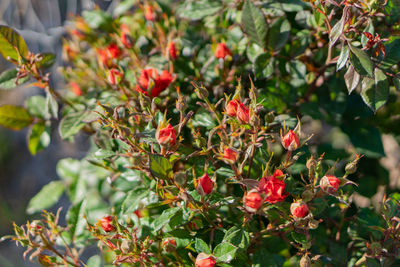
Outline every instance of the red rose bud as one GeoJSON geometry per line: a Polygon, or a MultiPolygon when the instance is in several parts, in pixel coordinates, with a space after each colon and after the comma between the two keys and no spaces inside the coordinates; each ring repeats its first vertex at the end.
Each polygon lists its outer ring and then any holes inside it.
{"type": "Polygon", "coordinates": [[[243,200],[246,210],[250,212],[255,212],[261,207],[263,203],[263,199],[258,192],[259,191],[253,190],[252,190],[244,196],[244,200],[243,200]]]}
{"type": "Polygon", "coordinates": [[[106,232],[110,232],[115,230],[115,228],[112,224],[113,218],[112,216],[105,216],[107,217],[103,217],[100,221],[101,226],[104,231],[106,232]]]}
{"type": "Polygon", "coordinates": [[[123,77],[123,75],[119,70],[115,69],[111,69],[109,72],[108,76],[108,80],[110,84],[114,85],[119,84],[123,77]]]}
{"type": "Polygon", "coordinates": [[[231,164],[235,163],[238,159],[239,156],[237,151],[233,149],[229,148],[226,148],[224,151],[223,155],[223,159],[227,162],[231,164]]]}
{"type": "Polygon", "coordinates": [[[112,58],[119,58],[121,56],[122,52],[119,47],[115,44],[110,44],[109,46],[108,44],[107,51],[108,55],[112,58]]]}
{"type": "Polygon", "coordinates": [[[156,138],[157,140],[160,145],[167,145],[167,144],[171,145],[175,145],[176,141],[176,133],[175,129],[170,125],[172,124],[168,124],[167,127],[163,128],[157,130],[156,134],[156,138]]]}
{"type": "Polygon", "coordinates": [[[333,175],[326,175],[322,177],[320,181],[320,186],[323,191],[330,194],[335,193],[338,189],[340,185],[341,182],[340,179],[339,179],[333,175]]]}
{"type": "Polygon", "coordinates": [[[238,102],[237,115],[237,119],[238,117],[239,121],[245,124],[248,124],[250,119],[249,114],[249,108],[245,106],[242,102],[238,102]]]}
{"type": "Polygon", "coordinates": [[[154,68],[149,68],[151,69],[143,69],[141,72],[136,89],[138,91],[145,94],[145,95],[153,97],[157,97],[160,93],[168,87],[172,81],[172,76],[168,71],[164,70],[162,71],[161,76],[158,75],[158,71],[154,68]],[[150,84],[150,80],[152,81],[150,84]]]}
{"type": "Polygon", "coordinates": [[[121,35],[121,41],[124,46],[128,49],[132,48],[133,44],[133,41],[130,35],[126,33],[122,32],[121,35]]]}
{"type": "Polygon", "coordinates": [[[150,21],[154,21],[155,20],[155,16],[153,7],[149,5],[146,5],[145,8],[145,16],[146,20],[150,21]]]}
{"type": "Polygon", "coordinates": [[[170,42],[168,45],[168,54],[170,58],[170,59],[175,60],[177,59],[177,50],[175,44],[175,42],[170,42]]]}
{"type": "Polygon", "coordinates": [[[213,257],[213,256],[208,255],[204,253],[200,253],[196,258],[195,265],[197,267],[213,267],[216,263],[216,262],[213,257]]]}
{"type": "Polygon", "coordinates": [[[299,146],[299,138],[297,134],[294,131],[290,130],[289,131],[283,138],[281,135],[281,142],[284,148],[289,151],[293,151],[297,149],[299,146]]]}
{"type": "Polygon", "coordinates": [[[175,250],[177,246],[177,244],[174,238],[168,238],[164,240],[162,244],[163,249],[168,252],[171,252],[175,250]]]}
{"type": "Polygon", "coordinates": [[[211,193],[213,189],[214,183],[209,177],[207,173],[206,172],[203,176],[198,179],[197,183],[197,188],[196,188],[198,193],[203,196],[211,193]]]}
{"type": "Polygon", "coordinates": [[[76,96],[80,96],[82,95],[82,91],[80,87],[77,83],[73,82],[69,82],[71,83],[69,84],[71,87],[73,92],[76,96]]]}
{"type": "Polygon", "coordinates": [[[297,202],[295,202],[291,204],[290,209],[292,215],[296,218],[302,218],[306,217],[309,213],[309,210],[307,205],[303,203],[297,202]]]}
{"type": "Polygon", "coordinates": [[[225,43],[218,43],[217,46],[215,53],[215,57],[220,59],[220,58],[224,59],[225,57],[229,55],[230,56],[232,55],[231,52],[225,43]]]}
{"type": "Polygon", "coordinates": [[[238,105],[238,101],[236,100],[231,100],[231,102],[230,100],[226,106],[226,112],[229,116],[234,117],[236,116],[237,112],[238,105]]]}
{"type": "Polygon", "coordinates": [[[266,195],[265,201],[266,201],[272,204],[275,203],[284,201],[285,199],[288,195],[289,194],[285,192],[285,189],[286,185],[284,181],[276,177],[278,177],[283,176],[283,172],[280,170],[276,170],[272,176],[267,177],[263,177],[259,182],[258,188],[260,192],[264,192],[267,196],[266,195]]]}

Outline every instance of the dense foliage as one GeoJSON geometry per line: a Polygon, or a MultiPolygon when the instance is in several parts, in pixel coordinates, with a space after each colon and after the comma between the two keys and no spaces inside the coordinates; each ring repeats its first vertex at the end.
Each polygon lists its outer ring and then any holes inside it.
{"type": "Polygon", "coordinates": [[[85,159],[62,159],[57,166],[59,178],[44,187],[29,203],[27,213],[33,214],[52,207],[65,192],[71,203],[64,222],[59,213],[43,212],[43,218],[15,228],[15,235],[10,237],[28,249],[25,253],[45,266],[101,266],[124,264],[138,266],[348,266],[393,266],[400,263],[398,258],[400,243],[399,194],[387,189],[387,195],[379,206],[361,208],[353,202],[355,191],[368,198],[376,194],[378,185],[388,185],[388,172],[378,162],[384,153],[381,135],[386,132],[398,140],[399,106],[398,100],[400,49],[399,27],[400,5],[398,0],[378,1],[303,1],[298,0],[264,1],[207,0],[191,1],[124,1],[118,5],[112,15],[100,10],[87,11],[73,20],[64,44],[65,67],[61,70],[69,86],[63,90],[53,90],[47,69],[54,62],[54,54],[31,54],[23,38],[10,27],[0,26],[0,54],[18,67],[3,72],[0,77],[0,88],[9,89],[21,84],[43,88],[43,94],[28,98],[24,107],[5,105],[0,107],[0,125],[17,130],[30,126],[27,142],[32,155],[50,145],[51,127],[60,118],[58,128],[61,138],[71,141],[80,132],[90,136],[91,147],[85,159]],[[98,246],[97,253],[86,260],[85,248],[98,246]]]}

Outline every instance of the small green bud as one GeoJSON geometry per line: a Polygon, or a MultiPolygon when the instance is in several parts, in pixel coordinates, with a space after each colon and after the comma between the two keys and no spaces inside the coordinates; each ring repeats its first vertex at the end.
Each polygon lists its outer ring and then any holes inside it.
{"type": "Polygon", "coordinates": [[[266,123],[272,123],[274,121],[275,117],[274,112],[268,112],[270,113],[266,114],[264,118],[266,123]]]}

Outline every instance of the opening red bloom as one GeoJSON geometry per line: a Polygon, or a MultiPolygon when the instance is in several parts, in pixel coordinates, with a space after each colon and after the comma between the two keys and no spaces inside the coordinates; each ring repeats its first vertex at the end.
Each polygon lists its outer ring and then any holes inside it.
{"type": "Polygon", "coordinates": [[[340,179],[339,179],[333,175],[326,175],[320,179],[320,186],[323,191],[331,194],[336,192],[337,191],[339,187],[341,182],[340,179]]]}
{"type": "Polygon", "coordinates": [[[231,52],[228,47],[225,43],[218,43],[217,46],[215,53],[216,58],[220,58],[224,59],[225,57],[229,55],[230,56],[232,55],[231,52]]]}
{"type": "Polygon", "coordinates": [[[175,145],[176,141],[176,133],[175,129],[170,125],[172,124],[168,124],[167,127],[163,128],[158,130],[156,134],[156,138],[159,144],[164,145],[168,144],[171,145],[175,145]]]}
{"type": "Polygon", "coordinates": [[[235,117],[237,113],[238,101],[236,100],[233,100],[229,101],[226,107],[226,112],[229,116],[234,117],[235,117]]]}
{"type": "Polygon", "coordinates": [[[106,232],[110,232],[115,230],[115,228],[112,224],[113,218],[112,216],[105,216],[107,217],[103,217],[100,221],[101,226],[104,231],[106,232]]]}
{"type": "Polygon", "coordinates": [[[198,191],[200,195],[207,195],[211,193],[213,189],[214,184],[212,180],[209,177],[207,173],[206,173],[200,178],[199,178],[197,187],[197,191],[198,191]]]}
{"type": "Polygon", "coordinates": [[[293,151],[297,149],[299,145],[299,137],[294,131],[290,130],[289,131],[283,138],[281,136],[281,142],[283,146],[286,150],[293,151]]]}
{"type": "Polygon", "coordinates": [[[159,77],[157,69],[153,68],[148,68],[150,69],[143,69],[141,72],[136,89],[140,92],[152,97],[156,97],[164,90],[169,86],[172,81],[172,75],[167,71],[165,70],[164,69],[159,77]],[[153,84],[149,84],[151,79],[153,84]]]}
{"type": "Polygon", "coordinates": [[[302,218],[306,217],[309,213],[309,210],[307,205],[303,203],[302,203],[294,202],[296,203],[292,203],[290,207],[291,214],[296,218],[302,218]]]}

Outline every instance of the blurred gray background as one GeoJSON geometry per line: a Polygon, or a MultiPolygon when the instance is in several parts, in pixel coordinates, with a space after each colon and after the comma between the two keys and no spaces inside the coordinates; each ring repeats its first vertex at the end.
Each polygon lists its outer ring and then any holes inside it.
{"type": "MultiPolygon", "coordinates": [[[[27,216],[25,210],[29,201],[44,185],[57,178],[56,171],[56,165],[59,159],[67,157],[81,158],[85,156],[88,145],[88,137],[83,135],[77,137],[74,144],[61,141],[54,126],[51,146],[35,156],[31,156],[27,148],[26,139],[27,130],[16,132],[0,127],[0,237],[12,233],[12,221],[21,224],[38,216],[27,216]]],[[[51,52],[57,54],[57,62],[51,70],[55,88],[62,89],[64,85],[61,75],[57,72],[57,68],[62,64],[61,54],[62,50],[62,39],[65,34],[65,26],[69,24],[68,20],[74,15],[79,14],[84,10],[89,10],[97,6],[104,10],[111,11],[121,1],[93,0],[0,0],[0,25],[7,25],[14,28],[23,36],[31,51],[36,53],[43,52],[51,52]]],[[[0,242],[0,267],[31,266],[39,266],[23,259],[22,254],[24,250],[16,246],[13,241],[0,242]]],[[[32,87],[28,88],[17,88],[11,91],[0,91],[0,105],[7,104],[23,105],[26,97],[42,93],[39,89],[32,87]]],[[[0,58],[0,72],[11,67],[4,59],[0,58]]],[[[67,198],[60,200],[59,206],[64,206],[64,213],[68,205],[67,198]]]]}

